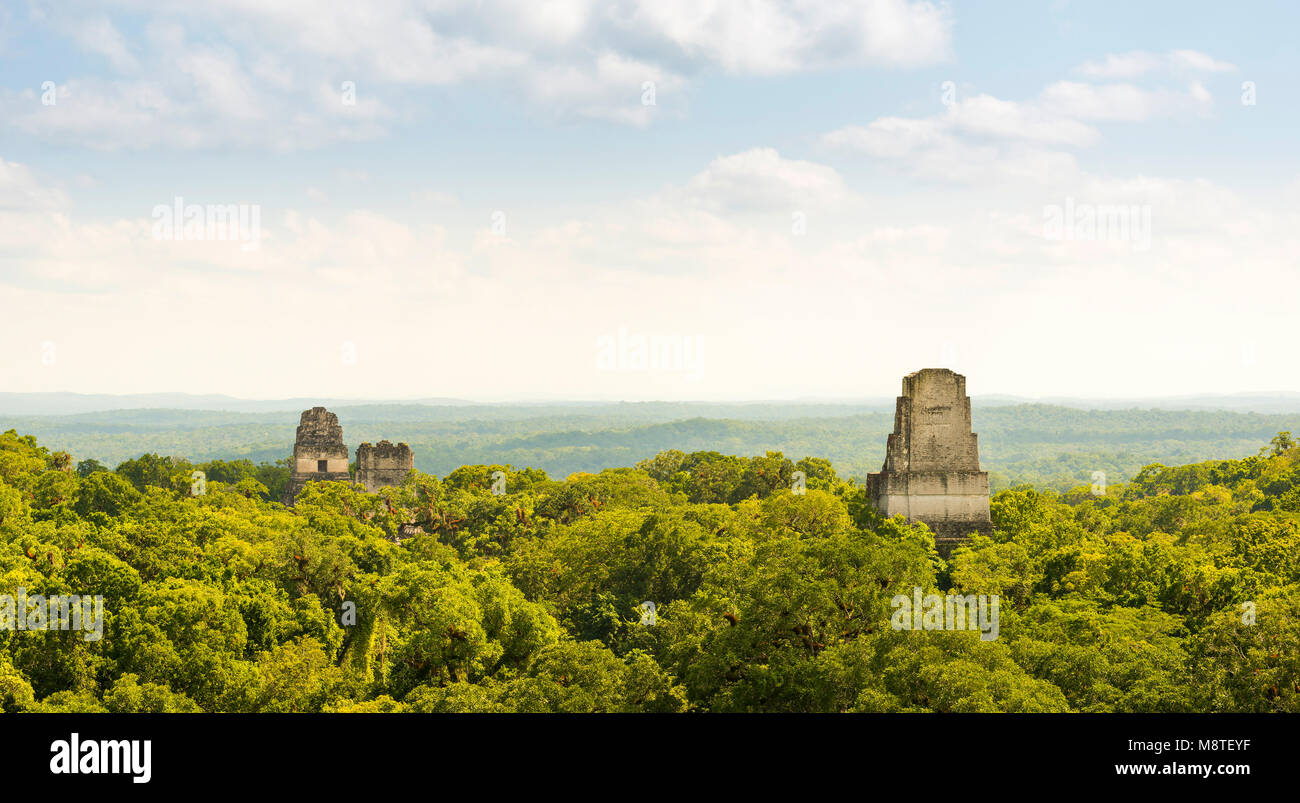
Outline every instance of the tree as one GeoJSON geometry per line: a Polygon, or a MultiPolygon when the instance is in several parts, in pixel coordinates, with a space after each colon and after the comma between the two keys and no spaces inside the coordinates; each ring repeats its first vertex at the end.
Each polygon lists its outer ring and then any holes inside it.
{"type": "Polygon", "coordinates": [[[1276,457],[1281,456],[1296,446],[1296,443],[1290,431],[1281,431],[1271,439],[1269,446],[1261,449],[1261,454],[1270,455],[1276,457]]]}
{"type": "Polygon", "coordinates": [[[79,477],[85,478],[97,472],[106,472],[110,469],[93,458],[88,458],[78,462],[76,466],[76,471],[79,477]]]}

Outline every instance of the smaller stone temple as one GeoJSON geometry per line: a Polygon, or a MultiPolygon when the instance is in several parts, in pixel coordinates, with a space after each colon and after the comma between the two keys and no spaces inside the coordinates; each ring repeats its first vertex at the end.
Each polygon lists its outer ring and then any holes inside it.
{"type": "Polygon", "coordinates": [[[904,515],[908,520],[925,522],[935,534],[936,546],[945,556],[973,532],[991,532],[988,473],[980,471],[976,433],[971,432],[971,409],[964,376],[947,369],[922,369],[903,378],[903,395],[897,398],[894,431],[888,438],[886,456],[881,472],[868,475],[868,495],[885,516],[904,515]]]}
{"type": "Polygon", "coordinates": [[[413,467],[413,454],[411,448],[405,443],[393,444],[387,440],[383,440],[376,444],[363,443],[357,448],[356,459],[357,473],[356,480],[369,493],[375,493],[379,488],[401,485],[413,467]]]}
{"type": "Polygon", "coordinates": [[[293,467],[285,493],[284,504],[291,506],[304,485],[310,481],[350,481],[349,452],[342,439],[342,430],[336,414],[329,412],[323,407],[315,407],[302,413],[296,434],[293,458],[293,467]]]}

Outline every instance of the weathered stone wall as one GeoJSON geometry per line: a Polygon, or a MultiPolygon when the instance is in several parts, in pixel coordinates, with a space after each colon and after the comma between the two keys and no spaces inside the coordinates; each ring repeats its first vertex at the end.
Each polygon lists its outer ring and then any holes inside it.
{"type": "Polygon", "coordinates": [[[971,430],[970,400],[966,394],[965,377],[946,369],[924,369],[903,378],[903,395],[897,399],[894,432],[888,437],[886,458],[881,472],[868,475],[868,494],[886,516],[902,515],[912,521],[923,521],[935,532],[937,546],[946,554],[972,531],[991,531],[988,475],[979,468],[977,437],[971,430]]]}
{"type": "Polygon", "coordinates": [[[375,445],[364,443],[357,448],[357,481],[370,493],[374,493],[380,488],[400,485],[413,468],[413,452],[406,443],[393,444],[386,439],[375,445]]]}
{"type": "Polygon", "coordinates": [[[284,504],[292,505],[305,484],[310,481],[351,481],[348,463],[349,453],[342,439],[342,429],[335,414],[327,411],[324,407],[315,407],[302,413],[296,435],[294,450],[294,466],[285,493],[284,504]],[[323,472],[321,468],[321,460],[325,463],[323,472]]]}

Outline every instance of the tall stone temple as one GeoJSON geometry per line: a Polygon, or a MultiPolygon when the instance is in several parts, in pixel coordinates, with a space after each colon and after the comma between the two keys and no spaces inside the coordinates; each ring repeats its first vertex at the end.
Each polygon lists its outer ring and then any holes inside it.
{"type": "MultiPolygon", "coordinates": [[[[336,415],[321,406],[302,412],[297,430],[293,456],[293,467],[283,501],[285,505],[292,506],[306,483],[312,481],[353,482],[349,464],[349,452],[343,441],[341,426],[336,415]]],[[[369,492],[402,483],[413,466],[413,453],[406,443],[394,445],[385,440],[374,446],[364,442],[357,450],[357,481],[369,492]]]]}
{"type": "Polygon", "coordinates": [[[976,435],[971,430],[971,409],[964,376],[947,369],[922,369],[903,378],[903,395],[897,398],[894,431],[888,437],[886,457],[881,472],[868,475],[868,493],[878,509],[887,516],[902,514],[910,521],[924,522],[935,534],[937,549],[946,556],[972,532],[991,532],[988,474],[980,470],[976,435]]]}

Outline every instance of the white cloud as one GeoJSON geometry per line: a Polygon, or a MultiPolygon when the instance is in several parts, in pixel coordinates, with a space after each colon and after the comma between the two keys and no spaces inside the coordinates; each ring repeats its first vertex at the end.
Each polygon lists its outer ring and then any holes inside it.
{"type": "Polygon", "coordinates": [[[1047,144],[1088,145],[1096,140],[1097,132],[1088,126],[1043,104],[1028,104],[1004,101],[985,94],[957,102],[949,109],[947,122],[952,126],[971,133],[1018,139],[1047,144]]]}
{"type": "Polygon", "coordinates": [[[881,158],[896,158],[909,155],[922,148],[954,142],[953,138],[944,132],[945,125],[937,119],[914,119],[884,116],[864,126],[847,126],[827,134],[822,138],[828,145],[856,150],[881,158]]]}
{"type": "Polygon", "coordinates": [[[1073,118],[1051,112],[1036,105],[1005,101],[983,95],[954,104],[945,113],[928,118],[882,117],[864,126],[847,126],[823,135],[822,142],[834,148],[859,152],[888,162],[893,168],[922,177],[960,183],[1055,180],[1078,172],[1073,155],[1052,147],[1090,145],[1099,136],[1093,128],[1073,118]]]}
{"type": "Polygon", "coordinates": [[[114,68],[121,72],[133,72],[139,68],[139,64],[132,54],[124,37],[106,16],[95,16],[93,17],[74,17],[70,32],[78,44],[86,51],[100,55],[107,59],[114,68]]]}
{"type": "Polygon", "coordinates": [[[1086,120],[1138,121],[1184,113],[1204,114],[1212,105],[1212,98],[1200,83],[1192,83],[1186,91],[1147,90],[1128,84],[1111,84],[1099,85],[1059,80],[1046,88],[1038,99],[1042,107],[1060,115],[1086,120]]]}
{"type": "Polygon", "coordinates": [[[1192,50],[1177,50],[1170,53],[1168,57],[1171,69],[1176,71],[1211,72],[1230,72],[1236,70],[1236,66],[1228,62],[1217,60],[1203,53],[1192,50]]]}
{"type": "Polygon", "coordinates": [[[67,197],[62,191],[42,184],[27,166],[0,159],[0,210],[37,210],[56,209],[67,205],[67,197]]]}
{"type": "Polygon", "coordinates": [[[842,178],[833,168],[811,162],[785,159],[773,148],[756,148],[713,160],[706,169],[692,177],[681,190],[680,197],[689,203],[714,211],[737,210],[778,210],[785,211],[807,207],[822,207],[842,202],[851,196],[842,178]]]}
{"type": "Polygon", "coordinates": [[[858,3],[826,2],[794,3],[732,0],[704,3],[693,0],[657,0],[641,3],[627,3],[630,27],[655,35],[683,56],[717,64],[730,72],[745,74],[780,74],[827,67],[868,64],[915,66],[943,61],[950,56],[951,18],[945,7],[926,2],[906,2],[902,0],[870,0],[858,3]]]}
{"type": "MultiPolygon", "coordinates": [[[[142,34],[125,35],[101,9],[64,8],[63,18],[84,20],[64,30],[80,48],[104,57],[119,77],[68,76],[63,82],[87,97],[52,114],[32,107],[19,91],[0,89],[0,116],[29,134],[106,150],[160,147],[193,148],[256,145],[285,149],[381,136],[395,116],[390,109],[421,107],[417,94],[430,88],[470,83],[519,97],[543,115],[645,126],[664,108],[678,113],[692,78],[709,70],[764,75],[867,65],[906,67],[935,63],[949,57],[952,21],[946,6],[912,0],[868,0],[864,2],[757,0],[618,0],[612,4],[577,0],[543,3],[514,0],[489,9],[467,0],[407,0],[389,3],[219,0],[210,3],[173,5],[147,23],[142,34]],[[325,103],[315,93],[323,78],[330,88],[349,79],[357,85],[357,104],[343,113],[336,97],[325,103]],[[656,84],[656,105],[643,104],[644,83],[656,84]]],[[[155,12],[154,4],[125,0],[115,4],[127,13],[155,12]]]]}
{"type": "MultiPolygon", "coordinates": [[[[1041,146],[1087,146],[1098,140],[1098,131],[1085,123],[1044,103],[1007,101],[983,94],[951,104],[943,113],[927,118],[882,117],[864,126],[847,126],[825,134],[821,140],[832,147],[851,149],[884,159],[892,159],[919,166],[929,166],[923,172],[936,175],[951,174],[958,164],[1004,159],[1009,151],[1025,154],[1041,153],[1041,146]]],[[[957,174],[967,176],[969,170],[956,170],[957,174]]]]}
{"type": "Polygon", "coordinates": [[[1183,90],[1149,89],[1126,83],[1088,83],[1076,81],[1057,81],[1044,88],[1037,97],[1021,102],[980,94],[948,104],[944,111],[925,118],[882,117],[863,125],[849,125],[824,134],[820,141],[830,147],[859,152],[886,161],[914,175],[959,182],[986,181],[1001,183],[1011,180],[1050,181],[1079,173],[1074,156],[1066,149],[1092,146],[1102,138],[1095,122],[1134,122],[1191,115],[1204,115],[1213,108],[1213,99],[1201,83],[1193,81],[1183,90]]]}
{"type": "Polygon", "coordinates": [[[596,57],[594,64],[582,65],[552,65],[532,71],[525,79],[523,90],[536,107],[560,118],[578,117],[604,120],[643,127],[652,122],[660,109],[659,98],[661,94],[673,107],[672,98],[687,85],[685,79],[652,64],[628,58],[614,52],[605,52],[596,57]]]}
{"type": "Polygon", "coordinates": [[[1108,54],[1103,60],[1087,62],[1079,66],[1078,72],[1088,77],[1104,79],[1129,79],[1153,72],[1167,72],[1176,74],[1229,72],[1236,69],[1233,64],[1217,60],[1206,54],[1194,50],[1179,49],[1161,55],[1139,50],[1120,54],[1108,54]]]}

